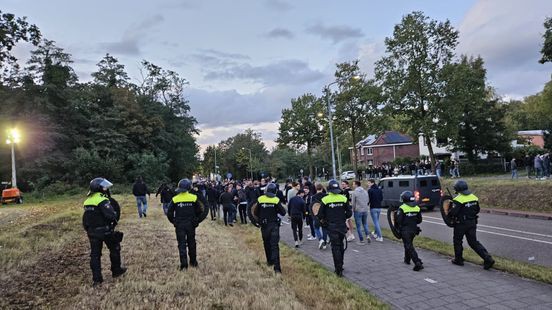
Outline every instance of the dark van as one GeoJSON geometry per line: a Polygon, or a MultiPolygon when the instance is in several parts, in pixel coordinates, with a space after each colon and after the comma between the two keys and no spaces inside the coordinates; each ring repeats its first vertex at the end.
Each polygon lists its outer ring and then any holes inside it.
{"type": "Polygon", "coordinates": [[[401,176],[382,178],[379,183],[379,187],[383,190],[383,196],[382,207],[397,207],[401,205],[400,194],[404,191],[412,191],[415,196],[417,205],[421,208],[424,208],[431,211],[437,206],[439,205],[442,193],[440,181],[438,177],[434,175],[426,175],[422,176],[401,176]]]}

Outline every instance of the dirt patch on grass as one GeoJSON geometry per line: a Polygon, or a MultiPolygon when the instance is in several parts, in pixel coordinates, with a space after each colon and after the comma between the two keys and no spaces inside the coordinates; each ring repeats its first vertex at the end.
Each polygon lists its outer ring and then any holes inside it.
{"type": "Polygon", "coordinates": [[[86,246],[86,238],[82,238],[76,242],[68,244],[60,251],[56,252],[52,251],[47,251],[41,254],[34,264],[11,273],[8,278],[5,274],[2,278],[2,286],[0,286],[0,308],[31,309],[38,307],[43,308],[58,308],[60,302],[73,296],[79,292],[77,283],[81,282],[86,270],[82,267],[88,265],[88,254],[86,246]]]}

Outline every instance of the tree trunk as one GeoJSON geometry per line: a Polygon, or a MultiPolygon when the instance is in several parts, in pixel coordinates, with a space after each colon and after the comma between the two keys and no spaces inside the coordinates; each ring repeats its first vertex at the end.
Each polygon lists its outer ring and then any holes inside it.
{"type": "Polygon", "coordinates": [[[435,157],[432,145],[431,137],[428,135],[424,133],[424,138],[426,142],[426,144],[428,148],[431,166],[432,172],[435,173],[435,157]]]}
{"type": "Polygon", "coordinates": [[[357,151],[355,146],[356,142],[356,131],[354,126],[353,124],[351,132],[352,136],[352,146],[353,154],[352,158],[353,166],[353,171],[356,177],[356,178],[354,179],[359,180],[360,175],[357,175],[357,151]]]}
{"type": "Polygon", "coordinates": [[[313,179],[314,181],[315,177],[314,175],[313,177],[313,170],[314,170],[312,162],[312,152],[310,142],[308,142],[307,145],[307,155],[309,171],[309,177],[313,179]]]}

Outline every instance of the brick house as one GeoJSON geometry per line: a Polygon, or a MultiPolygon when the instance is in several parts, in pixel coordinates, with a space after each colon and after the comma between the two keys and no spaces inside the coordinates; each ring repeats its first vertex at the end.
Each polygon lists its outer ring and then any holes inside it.
{"type": "Polygon", "coordinates": [[[536,146],[540,148],[544,148],[545,141],[544,137],[546,133],[544,130],[529,130],[525,131],[518,131],[517,134],[518,138],[519,139],[512,141],[512,147],[515,148],[524,146],[528,145],[532,145],[536,146]]]}
{"type": "Polygon", "coordinates": [[[391,162],[400,157],[418,158],[420,155],[419,147],[410,136],[394,131],[387,131],[378,136],[374,135],[370,135],[356,144],[357,158],[357,164],[360,166],[379,166],[385,163],[391,162]]]}

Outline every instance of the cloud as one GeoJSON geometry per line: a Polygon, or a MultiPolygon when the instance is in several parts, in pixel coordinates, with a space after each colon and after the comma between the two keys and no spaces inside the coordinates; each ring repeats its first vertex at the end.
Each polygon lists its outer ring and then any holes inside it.
{"type": "Polygon", "coordinates": [[[185,0],[178,0],[174,1],[171,1],[161,4],[160,8],[173,9],[192,10],[200,7],[200,5],[199,1],[185,0]]]}
{"type": "Polygon", "coordinates": [[[306,31],[311,34],[317,35],[324,39],[330,39],[334,44],[350,39],[363,37],[364,35],[361,29],[357,28],[353,28],[349,26],[344,25],[327,26],[319,23],[306,27],[306,31]]]}
{"type": "Polygon", "coordinates": [[[217,144],[222,141],[239,133],[243,133],[245,130],[250,129],[261,133],[261,137],[267,149],[270,149],[276,145],[275,141],[278,136],[278,122],[262,122],[260,123],[251,123],[227,126],[205,127],[200,127],[201,132],[197,142],[203,151],[209,145],[217,144]]]}
{"type": "Polygon", "coordinates": [[[164,16],[157,14],[143,20],[130,26],[124,33],[120,41],[114,42],[106,42],[100,44],[101,48],[113,54],[122,54],[126,55],[137,56],[141,54],[141,50],[140,47],[143,46],[143,42],[147,40],[147,35],[146,31],[160,24],[164,21],[164,16]]]}
{"type": "Polygon", "coordinates": [[[281,38],[292,39],[294,36],[292,32],[290,30],[282,28],[274,28],[267,33],[267,37],[272,38],[281,38]]]}
{"type": "Polygon", "coordinates": [[[265,3],[269,8],[274,9],[280,11],[288,11],[292,9],[294,7],[289,2],[281,0],[265,0],[265,3]]]}
{"type": "Polygon", "coordinates": [[[511,97],[521,97],[535,93],[541,89],[544,84],[550,77],[550,66],[542,65],[538,63],[542,41],[543,25],[545,18],[552,10],[552,3],[548,0],[534,0],[529,3],[513,0],[480,0],[470,9],[459,26],[460,36],[460,43],[457,50],[458,54],[478,55],[482,56],[486,63],[489,81],[497,88],[499,92],[511,97]]]}
{"type": "Polygon", "coordinates": [[[319,80],[323,78],[324,74],[319,71],[311,69],[307,63],[299,60],[284,60],[257,67],[247,63],[226,67],[228,68],[221,70],[214,70],[209,72],[205,75],[205,79],[214,80],[231,80],[236,79],[249,80],[267,85],[281,85],[308,84],[319,80]]]}

